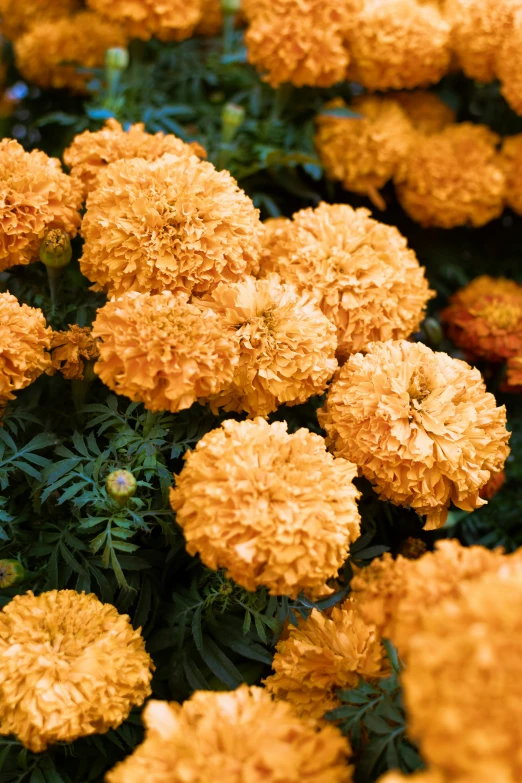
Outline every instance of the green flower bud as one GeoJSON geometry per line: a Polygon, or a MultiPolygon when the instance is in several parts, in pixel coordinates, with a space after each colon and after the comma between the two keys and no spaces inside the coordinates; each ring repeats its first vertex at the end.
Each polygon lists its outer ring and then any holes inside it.
{"type": "Polygon", "coordinates": [[[41,261],[46,265],[48,269],[59,269],[65,267],[70,263],[72,255],[72,250],[69,235],[64,231],[60,229],[51,229],[46,234],[41,244],[39,255],[41,261]]]}
{"type": "Polygon", "coordinates": [[[221,117],[222,117],[222,139],[224,143],[230,143],[234,138],[239,128],[244,121],[245,117],[245,110],[242,106],[232,103],[228,103],[223,106],[221,117]]]}
{"type": "Polygon", "coordinates": [[[121,507],[125,506],[129,499],[135,495],[137,487],[137,483],[136,479],[132,473],[126,470],[118,470],[110,473],[107,479],[106,484],[107,491],[111,498],[117,502],[121,507]]]}
{"type": "Polygon", "coordinates": [[[431,317],[427,317],[424,322],[422,327],[430,346],[438,347],[442,341],[443,335],[442,329],[439,321],[431,317]]]}
{"type": "Polygon", "coordinates": [[[16,560],[4,559],[6,560],[0,560],[0,590],[14,585],[23,580],[25,574],[23,566],[16,560]]]}
{"type": "Polygon", "coordinates": [[[129,61],[129,53],[126,48],[117,47],[106,50],[105,63],[107,69],[118,71],[123,71],[128,67],[129,61]]]}
{"type": "Polygon", "coordinates": [[[221,0],[221,4],[222,10],[224,14],[233,14],[237,13],[240,9],[241,5],[241,0],[221,0]]]}

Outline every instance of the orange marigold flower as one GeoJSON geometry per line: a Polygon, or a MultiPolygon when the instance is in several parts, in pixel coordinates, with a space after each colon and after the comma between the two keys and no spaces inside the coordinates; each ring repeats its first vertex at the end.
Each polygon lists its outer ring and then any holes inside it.
{"type": "Polygon", "coordinates": [[[480,497],[487,500],[491,500],[502,488],[506,480],[506,475],[503,470],[497,473],[492,474],[486,485],[480,490],[480,497]]]}
{"type": "Polygon", "coordinates": [[[522,637],[522,570],[519,559],[511,557],[496,573],[487,573],[482,579],[462,585],[458,595],[446,601],[430,612],[423,612],[417,632],[410,641],[407,668],[402,677],[411,738],[419,742],[422,754],[426,761],[447,775],[450,781],[468,776],[467,780],[514,781],[522,780],[522,725],[519,719],[522,709],[520,641],[522,637]],[[502,773],[482,776],[488,770],[502,773]]]}
{"type": "Polygon", "coordinates": [[[449,306],[441,313],[441,320],[446,323],[449,337],[471,357],[484,359],[494,362],[499,362],[522,353],[522,286],[511,280],[484,275],[476,278],[452,297],[449,306]]]}
{"type": "Polygon", "coordinates": [[[151,161],[156,160],[166,153],[171,153],[180,157],[195,155],[201,158],[206,158],[206,151],[196,141],[188,144],[172,134],[157,133],[153,134],[146,133],[144,123],[134,124],[125,131],[117,120],[110,118],[102,130],[94,132],[88,130],[76,136],[71,144],[64,152],[63,159],[70,170],[71,176],[80,182],[86,195],[97,187],[100,174],[105,171],[107,165],[116,161],[133,158],[140,158],[151,161]]]}
{"type": "Polygon", "coordinates": [[[447,0],[444,9],[446,18],[451,27],[451,45],[459,66],[469,78],[482,82],[492,82],[496,77],[495,68],[497,55],[512,26],[514,13],[517,5],[513,0],[447,0]]]}
{"type": "Polygon", "coordinates": [[[108,166],[98,186],[88,197],[86,214],[81,228],[85,243],[80,265],[85,276],[95,283],[94,290],[105,290],[111,296],[118,296],[130,290],[156,294],[164,290],[204,293],[212,289],[221,281],[234,282],[250,271],[257,259],[262,231],[259,212],[227,171],[217,171],[212,165],[193,156],[183,158],[169,153],[154,161],[138,159],[116,161],[108,166]]]}
{"type": "Polygon", "coordinates": [[[403,91],[391,94],[391,98],[399,104],[408,117],[414,128],[422,134],[429,135],[436,133],[455,122],[456,112],[434,93],[420,90],[413,91],[403,91]]]}
{"type": "Polygon", "coordinates": [[[437,83],[448,69],[450,60],[449,37],[449,28],[435,4],[424,4],[411,0],[367,0],[361,13],[357,17],[349,38],[352,59],[351,75],[370,90],[407,89],[437,83]]]}
{"type": "Polygon", "coordinates": [[[93,327],[92,337],[99,338],[99,359],[94,369],[104,383],[115,392],[144,403],[146,408],[152,411],[168,410],[174,412],[190,407],[197,399],[217,392],[232,379],[234,367],[238,360],[238,351],[234,335],[227,331],[221,319],[213,312],[194,303],[187,303],[185,295],[177,295],[167,292],[157,295],[150,295],[130,292],[120,298],[109,302],[98,311],[93,327]]]}
{"type": "Polygon", "coordinates": [[[39,21],[15,42],[15,57],[17,66],[24,79],[43,88],[67,88],[80,93],[86,92],[86,85],[93,75],[86,70],[103,67],[106,51],[111,48],[125,46],[126,38],[119,27],[103,19],[95,13],[85,11],[75,15],[53,20],[39,21]]]}
{"type": "Polygon", "coordinates": [[[446,228],[469,224],[476,227],[481,226],[499,216],[504,209],[505,181],[496,147],[498,136],[485,126],[460,122],[428,137],[419,136],[410,153],[399,168],[395,180],[399,201],[410,217],[424,226],[435,226],[446,228]]]}
{"type": "Polygon", "coordinates": [[[0,409],[9,400],[15,399],[13,393],[28,386],[45,371],[49,364],[49,356],[47,352],[50,347],[52,330],[46,326],[45,318],[41,310],[19,303],[15,297],[8,293],[0,293],[0,409]]]}
{"type": "Polygon", "coordinates": [[[274,697],[290,703],[300,716],[319,719],[340,704],[337,694],[338,689],[351,689],[356,687],[360,678],[371,679],[387,676],[390,672],[386,654],[374,625],[366,623],[350,601],[346,601],[342,607],[334,607],[328,616],[314,609],[308,619],[298,618],[298,627],[290,626],[288,635],[277,644],[273,665],[274,673],[264,681],[267,689],[274,697]]]}
{"type": "MultiPolygon", "coordinates": [[[[397,771],[388,772],[383,776],[378,779],[377,783],[480,783],[480,779],[476,778],[465,780],[452,778],[450,782],[443,774],[438,771],[425,770],[418,773],[405,775],[401,772],[397,771]]],[[[508,783],[508,781],[504,781],[498,780],[498,783],[508,783]]],[[[482,779],[485,783],[486,778],[482,779]]]]}
{"type": "Polygon", "coordinates": [[[239,361],[230,384],[209,400],[214,411],[223,406],[227,411],[245,411],[251,416],[266,416],[282,404],[295,405],[303,403],[312,396],[322,394],[337,367],[336,355],[336,329],[307,294],[298,294],[294,285],[282,284],[278,275],[271,275],[262,281],[249,277],[235,284],[221,284],[200,303],[220,315],[227,328],[233,332],[239,345],[239,361]]]}
{"type": "Polygon", "coordinates": [[[507,365],[507,386],[506,391],[522,391],[522,356],[517,356],[509,359],[507,365]]]}
{"type": "Polygon", "coordinates": [[[264,78],[273,88],[289,82],[298,87],[305,86],[327,87],[344,80],[350,58],[344,43],[344,37],[353,24],[354,16],[362,4],[361,0],[346,0],[341,5],[335,0],[272,0],[271,4],[262,3],[260,8],[251,15],[251,23],[245,37],[249,61],[260,71],[265,74],[264,78]]]}
{"type": "Polygon", "coordinates": [[[9,40],[14,41],[37,21],[41,22],[47,20],[58,19],[69,15],[80,7],[80,0],[41,0],[24,0],[20,2],[16,0],[0,0],[0,14],[1,18],[0,33],[9,40]]]}
{"type": "Polygon", "coordinates": [[[81,222],[79,211],[81,204],[81,195],[73,180],[62,171],[59,161],[38,150],[27,153],[16,140],[4,139],[0,143],[0,182],[1,186],[0,205],[0,271],[19,264],[26,264],[38,260],[41,241],[49,229],[59,228],[74,236],[81,222]]]}
{"type": "Polygon", "coordinates": [[[463,585],[482,577],[485,572],[498,570],[506,560],[501,550],[492,551],[480,546],[463,547],[457,540],[441,540],[436,543],[434,551],[425,553],[413,560],[399,555],[395,560],[388,552],[373,561],[369,566],[359,570],[351,582],[351,597],[357,609],[367,623],[373,623],[381,636],[392,640],[403,656],[407,655],[409,642],[418,629],[423,615],[430,612],[444,600],[458,595],[463,585]]]}
{"type": "Polygon", "coordinates": [[[135,751],[107,775],[107,783],[141,783],[145,780],[157,783],[184,783],[188,781],[234,783],[244,782],[255,783],[351,783],[353,768],[346,763],[352,751],[347,740],[333,725],[319,725],[316,721],[300,718],[288,703],[272,701],[265,689],[243,685],[234,692],[199,691],[182,704],[150,701],[144,710],[145,740],[135,751]]]}
{"type": "Polygon", "coordinates": [[[147,40],[154,36],[163,41],[180,41],[191,36],[202,15],[202,0],[143,0],[87,0],[87,5],[95,11],[115,23],[121,24],[129,38],[135,38],[147,40]]]}
{"type": "Polygon", "coordinates": [[[201,0],[201,19],[195,31],[198,35],[213,37],[219,34],[223,26],[223,16],[221,0],[201,0]]]}
{"type": "Polygon", "coordinates": [[[344,99],[336,98],[324,107],[326,112],[318,115],[316,119],[317,128],[315,143],[319,155],[329,177],[340,182],[348,190],[368,195],[379,208],[384,208],[385,204],[378,192],[394,175],[399,164],[407,154],[415,137],[411,123],[405,113],[395,100],[385,97],[365,95],[354,100],[349,108],[360,117],[345,117],[328,114],[328,111],[345,108],[344,99]]]}
{"type": "Polygon", "coordinates": [[[32,592],[17,596],[0,611],[0,735],[14,734],[31,752],[41,752],[50,744],[62,741],[70,742],[80,737],[105,732],[120,725],[127,717],[133,707],[141,705],[151,691],[150,686],[152,664],[139,630],[133,630],[128,615],[120,615],[112,605],[101,603],[94,595],[68,590],[54,590],[35,597],[32,592]]]}
{"type": "Polygon", "coordinates": [[[492,474],[501,470],[509,453],[505,406],[497,408],[494,396],[486,391],[480,372],[464,362],[434,351],[422,344],[403,341],[388,341],[369,345],[367,354],[353,355],[340,371],[329,391],[325,407],[319,411],[319,421],[328,433],[328,444],[336,456],[345,457],[358,466],[362,474],[372,483],[382,499],[390,500],[396,505],[411,506],[419,515],[426,515],[426,530],[444,525],[451,501],[462,510],[471,511],[485,503],[478,494],[492,474]]]}
{"type": "Polygon", "coordinates": [[[61,372],[66,379],[83,379],[85,364],[99,357],[98,341],[93,338],[91,327],[81,327],[77,325],[70,325],[67,331],[52,332],[51,351],[51,367],[46,371],[50,375],[61,372]]]}
{"type": "Polygon", "coordinates": [[[406,240],[396,229],[373,220],[366,209],[353,210],[349,205],[331,205],[323,203],[315,209],[304,209],[294,215],[293,219],[273,233],[266,245],[261,261],[261,273],[266,274],[272,271],[279,273],[283,281],[293,283],[298,290],[307,291],[315,297],[324,314],[337,326],[338,356],[345,357],[356,351],[365,350],[370,341],[409,336],[418,329],[423,317],[426,303],[432,295],[424,274],[413,251],[408,248],[406,240]]]}
{"type": "MultiPolygon", "coordinates": [[[[501,46],[497,49],[496,68],[496,74],[501,83],[501,93],[517,114],[522,114],[522,8],[514,4],[513,22],[509,30],[505,35],[501,46]]],[[[494,6],[495,0],[490,0],[490,4],[494,6]]],[[[504,6],[503,1],[499,5],[504,6]]]]}
{"type": "Polygon", "coordinates": [[[502,145],[500,156],[500,163],[505,176],[506,183],[505,198],[507,206],[520,215],[522,215],[522,184],[520,175],[520,171],[522,166],[522,134],[518,134],[513,136],[505,138],[502,145]]]}
{"type": "Polygon", "coordinates": [[[335,459],[326,452],[324,439],[304,429],[288,435],[286,422],[276,422],[270,425],[262,418],[251,421],[225,421],[222,426],[204,436],[193,451],[185,455],[186,463],[171,492],[170,500],[186,539],[188,552],[193,555],[198,553],[205,564],[212,569],[226,568],[228,576],[251,592],[261,585],[268,587],[271,594],[296,597],[300,592],[323,587],[328,578],[335,576],[347,557],[349,546],[359,535],[360,520],[356,503],[359,494],[352,482],[356,470],[349,462],[335,459]]]}

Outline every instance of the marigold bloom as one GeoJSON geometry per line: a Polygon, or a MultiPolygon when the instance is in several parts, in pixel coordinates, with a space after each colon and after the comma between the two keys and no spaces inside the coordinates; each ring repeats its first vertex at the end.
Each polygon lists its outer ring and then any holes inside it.
{"type": "Polygon", "coordinates": [[[16,140],[4,139],[0,141],[0,271],[18,264],[27,264],[38,259],[41,242],[49,228],[59,228],[74,236],[81,222],[80,214],[81,196],[73,180],[62,171],[59,161],[38,150],[27,153],[16,140]]]}
{"type": "Polygon", "coordinates": [[[474,781],[485,771],[500,770],[505,773],[488,775],[482,780],[515,781],[522,779],[522,726],[519,719],[522,709],[522,660],[519,652],[522,635],[522,571],[519,560],[511,558],[497,573],[488,573],[479,581],[462,585],[459,595],[430,612],[424,612],[417,632],[410,642],[407,668],[402,677],[411,737],[420,743],[421,752],[426,761],[443,772],[452,780],[467,776],[474,781]]]}
{"type": "Polygon", "coordinates": [[[452,297],[449,306],[441,313],[441,320],[446,322],[449,337],[471,357],[484,359],[494,362],[499,362],[522,353],[522,286],[511,280],[484,275],[476,278],[452,297]]]}
{"type": "Polygon", "coordinates": [[[202,15],[202,0],[143,0],[87,0],[87,5],[95,11],[113,22],[122,25],[129,38],[135,38],[147,40],[154,36],[163,41],[180,41],[191,36],[202,15]]]}
{"type": "Polygon", "coordinates": [[[30,307],[24,304],[20,305],[17,299],[9,293],[0,293],[0,409],[9,400],[14,399],[14,392],[28,386],[45,371],[49,364],[49,356],[47,352],[50,347],[52,330],[46,326],[45,317],[39,309],[30,307]]]}
{"type": "Polygon", "coordinates": [[[395,179],[398,198],[406,212],[421,225],[448,228],[463,225],[481,226],[500,215],[504,207],[505,181],[496,147],[498,136],[485,126],[460,123],[448,127],[440,132],[427,137],[419,136],[410,153],[399,168],[395,179]]]}
{"type": "Polygon", "coordinates": [[[507,365],[507,375],[506,382],[507,386],[506,391],[522,391],[522,356],[517,356],[509,359],[507,365]]]}
{"type": "MultiPolygon", "coordinates": [[[[406,775],[396,770],[388,773],[378,779],[377,783],[480,783],[479,779],[475,778],[471,780],[460,780],[453,779],[450,781],[441,773],[437,771],[426,770],[412,775],[406,775]]],[[[497,783],[508,783],[508,781],[499,781],[497,783]]]]}
{"type": "MultiPolygon", "coordinates": [[[[354,100],[349,107],[361,117],[339,117],[320,113],[316,119],[317,128],[315,143],[319,155],[329,177],[340,182],[348,190],[368,195],[380,209],[385,206],[378,192],[394,175],[399,164],[408,153],[411,144],[415,138],[412,125],[405,113],[395,100],[385,97],[365,95],[354,100]]],[[[347,107],[343,99],[337,98],[326,105],[326,110],[347,107]]]]}
{"type": "Polygon", "coordinates": [[[80,93],[86,92],[86,85],[93,76],[88,72],[80,72],[77,65],[85,69],[101,68],[104,64],[105,52],[112,47],[125,46],[126,38],[119,27],[103,19],[95,13],[85,11],[75,15],[53,20],[38,21],[15,42],[15,57],[17,66],[24,79],[43,88],[67,88],[80,93]]]}
{"type": "Polygon", "coordinates": [[[490,501],[502,488],[506,480],[506,475],[503,470],[497,473],[492,474],[486,485],[480,490],[480,497],[490,501]]]}
{"type": "Polygon", "coordinates": [[[94,369],[104,383],[115,392],[144,403],[146,408],[152,411],[168,410],[174,412],[190,407],[197,399],[217,392],[232,379],[238,353],[234,335],[227,331],[221,319],[212,311],[201,307],[196,303],[187,303],[185,295],[174,295],[167,291],[157,296],[130,292],[120,298],[109,302],[98,311],[92,334],[94,338],[99,338],[99,359],[94,369]]]}
{"type": "Polygon", "coordinates": [[[304,429],[288,435],[286,422],[276,422],[270,425],[262,418],[251,421],[225,421],[222,426],[204,436],[193,451],[185,455],[186,463],[169,498],[186,539],[188,552],[193,555],[199,553],[204,563],[212,569],[226,568],[228,576],[251,592],[263,584],[274,594],[296,596],[301,592],[322,588],[328,578],[335,576],[347,557],[349,546],[359,535],[360,520],[356,503],[359,493],[352,483],[356,468],[351,463],[335,459],[326,452],[324,439],[304,429]]]}
{"type": "Polygon", "coordinates": [[[195,32],[199,35],[213,37],[219,34],[223,26],[223,14],[221,4],[221,0],[201,0],[201,18],[195,32]]]}
{"type": "Polygon", "coordinates": [[[231,783],[246,781],[255,783],[351,783],[353,768],[346,763],[351,750],[347,739],[332,725],[319,725],[314,721],[298,717],[289,704],[273,701],[265,689],[243,685],[234,692],[199,691],[182,704],[150,701],[143,712],[143,719],[146,729],[145,740],[134,752],[107,775],[107,783],[140,783],[145,780],[157,783],[185,783],[189,781],[231,783]]]}
{"type": "Polygon", "coordinates": [[[359,570],[351,582],[351,597],[357,610],[366,622],[375,626],[382,637],[391,639],[403,656],[407,655],[409,642],[418,629],[422,616],[430,612],[444,600],[458,595],[463,585],[480,578],[487,572],[498,570],[507,559],[501,550],[492,551],[481,546],[464,547],[456,540],[442,540],[435,543],[435,551],[425,553],[413,560],[399,555],[395,560],[388,552],[373,561],[369,566],[359,570]]]}
{"type": "MultiPolygon", "coordinates": [[[[514,111],[518,114],[522,114],[522,74],[521,70],[522,60],[522,8],[514,6],[513,22],[509,30],[506,34],[500,47],[497,51],[496,66],[496,74],[501,83],[501,92],[514,111]]],[[[490,0],[492,6],[495,0],[490,0]]]]}
{"type": "Polygon", "coordinates": [[[15,40],[37,21],[51,20],[67,16],[79,8],[80,0],[42,0],[24,0],[20,2],[16,0],[0,0],[0,14],[1,18],[0,31],[3,36],[11,41],[15,40]]]}
{"type": "Polygon", "coordinates": [[[127,615],[120,615],[113,606],[101,603],[94,595],[68,590],[54,590],[35,597],[32,592],[16,597],[0,611],[0,735],[14,734],[31,752],[42,752],[48,745],[61,741],[69,742],[78,738],[118,727],[127,717],[132,707],[140,705],[151,692],[150,686],[152,662],[145,649],[141,633],[133,629],[127,615]]]}
{"type": "Polygon", "coordinates": [[[426,529],[438,528],[445,523],[450,502],[469,512],[485,503],[478,494],[492,474],[501,470],[509,453],[505,406],[497,408],[494,396],[486,391],[480,372],[464,362],[434,351],[422,344],[403,341],[388,341],[369,345],[367,355],[357,354],[351,357],[340,371],[329,391],[325,407],[319,411],[319,421],[328,433],[328,444],[336,456],[345,457],[358,466],[361,472],[374,486],[381,498],[403,506],[411,505],[419,515],[426,515],[426,529]]]}
{"type": "Polygon", "coordinates": [[[425,305],[432,294],[414,252],[408,248],[406,240],[396,229],[373,220],[366,209],[353,210],[349,205],[331,205],[323,203],[315,209],[304,209],[294,215],[293,220],[273,233],[266,245],[261,262],[261,273],[278,272],[284,282],[293,283],[298,289],[313,294],[325,315],[337,326],[338,354],[342,357],[366,348],[370,341],[409,336],[418,329],[423,318],[425,305]]]}
{"type": "Polygon", "coordinates": [[[51,349],[51,367],[46,371],[50,375],[61,372],[66,379],[83,379],[85,364],[97,358],[99,354],[98,341],[93,338],[91,328],[74,325],[70,325],[67,331],[52,332],[51,349]]]}
{"type": "Polygon", "coordinates": [[[137,159],[116,161],[108,166],[98,187],[89,195],[82,230],[85,241],[83,255],[80,261],[82,272],[95,283],[94,290],[105,290],[111,296],[118,296],[130,290],[156,294],[166,290],[200,293],[209,291],[222,281],[234,282],[243,276],[257,260],[262,230],[258,211],[227,171],[218,172],[212,165],[193,156],[184,158],[166,153],[156,161],[137,159]]]}
{"type": "Polygon", "coordinates": [[[205,159],[206,151],[196,142],[187,144],[174,135],[161,133],[148,134],[143,123],[132,125],[126,131],[115,118],[110,118],[102,130],[94,132],[88,130],[76,136],[70,146],[65,150],[63,158],[70,171],[72,177],[80,182],[86,195],[96,188],[101,173],[105,171],[108,164],[124,159],[137,158],[152,161],[156,160],[166,153],[170,153],[182,157],[194,155],[205,159]]]}
{"type": "Polygon", "coordinates": [[[327,384],[337,368],[336,354],[336,329],[307,294],[298,294],[294,285],[282,284],[278,275],[271,275],[266,279],[259,281],[250,276],[235,284],[221,284],[200,303],[219,314],[228,329],[234,333],[239,346],[239,361],[230,384],[209,400],[214,411],[223,406],[228,411],[245,411],[251,416],[266,416],[282,404],[295,405],[324,392],[327,384]]]}
{"type": "Polygon", "coordinates": [[[300,716],[321,719],[326,712],[339,706],[337,690],[356,688],[360,678],[371,679],[389,675],[389,669],[386,654],[374,625],[367,624],[355,609],[352,602],[346,601],[342,607],[334,607],[328,616],[314,609],[307,620],[299,618],[297,627],[290,625],[288,635],[277,644],[273,665],[274,673],[264,681],[267,689],[275,698],[291,703],[300,716]]]}
{"type": "Polygon", "coordinates": [[[351,73],[356,80],[371,90],[410,89],[438,82],[448,69],[450,60],[449,37],[449,28],[435,4],[424,4],[411,0],[367,0],[361,13],[357,16],[349,39],[352,58],[351,73]]]}
{"type": "Polygon", "coordinates": [[[298,87],[305,86],[327,87],[344,80],[350,58],[344,43],[344,37],[353,24],[355,14],[362,4],[360,0],[346,0],[341,5],[335,0],[272,0],[270,5],[262,3],[260,9],[253,14],[245,38],[249,61],[260,71],[265,74],[264,78],[274,89],[287,81],[298,87]]]}
{"type": "Polygon", "coordinates": [[[402,91],[393,93],[390,97],[399,104],[408,117],[415,130],[425,135],[436,133],[455,122],[456,112],[434,93],[420,90],[402,91]]]}
{"type": "Polygon", "coordinates": [[[447,0],[444,8],[445,16],[451,27],[451,47],[457,58],[459,66],[469,78],[482,82],[491,82],[496,78],[495,67],[495,60],[506,36],[511,30],[516,3],[511,0],[447,0]]]}
{"type": "Polygon", "coordinates": [[[505,176],[506,183],[505,198],[507,206],[520,215],[522,215],[522,184],[520,176],[520,172],[522,165],[522,134],[518,134],[513,136],[505,138],[502,145],[500,156],[500,163],[505,176]]]}

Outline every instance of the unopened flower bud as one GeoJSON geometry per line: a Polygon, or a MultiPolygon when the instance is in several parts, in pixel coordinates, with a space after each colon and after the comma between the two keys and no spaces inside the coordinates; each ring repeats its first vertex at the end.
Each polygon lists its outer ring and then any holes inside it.
{"type": "Polygon", "coordinates": [[[420,539],[413,537],[409,537],[400,545],[399,554],[408,559],[414,560],[420,558],[427,550],[426,544],[420,539]]]}
{"type": "Polygon", "coordinates": [[[240,9],[241,5],[241,0],[221,0],[221,7],[224,14],[233,14],[237,13],[240,9]]]}
{"type": "Polygon", "coordinates": [[[123,71],[128,67],[129,61],[129,53],[126,48],[118,47],[107,49],[105,57],[105,64],[107,69],[123,71]]]}
{"type": "Polygon", "coordinates": [[[423,323],[423,329],[430,346],[437,347],[440,345],[443,335],[441,326],[438,320],[428,316],[423,323]]]}
{"type": "Polygon", "coordinates": [[[242,106],[229,102],[223,107],[222,114],[222,141],[229,144],[234,138],[238,130],[245,118],[245,110],[242,106]]]}
{"type": "Polygon", "coordinates": [[[60,229],[51,229],[46,234],[41,244],[39,255],[41,261],[49,268],[57,269],[65,267],[70,263],[72,255],[72,250],[69,235],[64,231],[60,229]]]}
{"type": "Polygon", "coordinates": [[[0,589],[2,589],[13,586],[23,580],[24,576],[24,569],[20,562],[16,560],[4,559],[6,560],[0,560],[0,589]]]}
{"type": "Polygon", "coordinates": [[[106,485],[107,491],[111,498],[117,502],[121,507],[125,506],[129,499],[135,495],[137,487],[136,479],[132,473],[126,470],[118,470],[110,473],[107,479],[106,485]]]}

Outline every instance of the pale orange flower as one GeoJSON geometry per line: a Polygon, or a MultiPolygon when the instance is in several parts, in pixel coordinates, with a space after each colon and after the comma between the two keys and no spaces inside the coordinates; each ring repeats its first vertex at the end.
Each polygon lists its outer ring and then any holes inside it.
{"type": "Polygon", "coordinates": [[[513,136],[507,137],[503,140],[500,156],[500,163],[505,176],[506,183],[505,194],[505,198],[507,206],[520,215],[522,215],[522,179],[520,175],[522,164],[522,134],[518,134],[513,136]]]}
{"type": "MultiPolygon", "coordinates": [[[[501,92],[514,111],[518,114],[522,114],[522,8],[514,2],[514,9],[513,21],[500,46],[496,51],[496,60],[495,65],[496,75],[501,83],[501,92]]],[[[496,0],[490,0],[492,6],[496,0]]],[[[503,1],[498,5],[505,6],[503,1]]]]}
{"type": "Polygon", "coordinates": [[[0,14],[1,18],[0,33],[9,40],[14,41],[37,21],[41,22],[45,20],[55,20],[69,15],[80,7],[80,0],[41,0],[4,0],[0,0],[0,14]]]}
{"type": "Polygon", "coordinates": [[[179,41],[191,36],[202,17],[202,0],[140,0],[87,0],[87,5],[95,11],[115,23],[122,25],[129,38],[135,38],[147,40],[154,36],[163,41],[179,41]]]}

